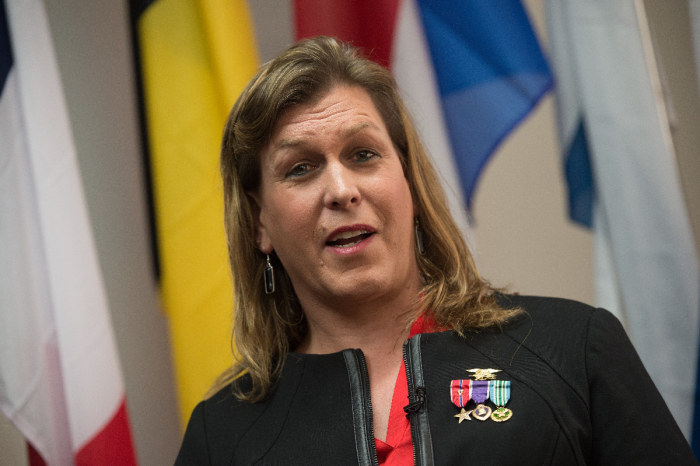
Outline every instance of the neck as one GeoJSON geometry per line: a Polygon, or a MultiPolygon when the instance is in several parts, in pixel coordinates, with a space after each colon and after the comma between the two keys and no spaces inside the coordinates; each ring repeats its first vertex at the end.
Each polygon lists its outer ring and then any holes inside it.
{"type": "Polygon", "coordinates": [[[334,304],[310,301],[299,298],[307,318],[309,331],[303,343],[297,348],[297,352],[316,354],[329,354],[349,348],[361,348],[368,359],[385,357],[401,353],[402,345],[409,332],[407,327],[409,314],[415,307],[421,287],[420,280],[393,297],[356,302],[349,300],[335,300],[334,304]]]}

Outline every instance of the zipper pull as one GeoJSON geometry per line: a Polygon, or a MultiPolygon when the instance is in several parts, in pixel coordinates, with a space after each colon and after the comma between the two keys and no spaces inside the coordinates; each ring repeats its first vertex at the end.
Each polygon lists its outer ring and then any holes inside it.
{"type": "Polygon", "coordinates": [[[410,403],[402,409],[406,412],[406,417],[409,418],[411,414],[418,413],[422,408],[425,401],[426,391],[424,387],[416,387],[415,392],[417,399],[415,402],[410,403]]]}

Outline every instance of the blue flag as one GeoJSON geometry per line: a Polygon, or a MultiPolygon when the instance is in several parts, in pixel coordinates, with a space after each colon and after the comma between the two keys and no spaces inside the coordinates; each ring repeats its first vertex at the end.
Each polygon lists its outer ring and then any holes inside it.
{"type": "Polygon", "coordinates": [[[13,60],[12,55],[9,33],[4,4],[4,1],[0,0],[0,96],[4,88],[4,85],[7,78],[12,67],[13,60]]]}
{"type": "Polygon", "coordinates": [[[476,0],[465,2],[456,2],[449,0],[418,0],[428,44],[434,65],[446,123],[467,206],[471,208],[472,196],[480,174],[490,156],[505,137],[526,116],[539,100],[553,85],[553,80],[522,4],[517,0],[476,0]]]}

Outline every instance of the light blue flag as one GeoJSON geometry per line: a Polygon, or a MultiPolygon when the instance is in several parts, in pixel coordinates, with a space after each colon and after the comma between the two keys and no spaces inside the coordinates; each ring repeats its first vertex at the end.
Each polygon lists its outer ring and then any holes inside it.
{"type": "MultiPolygon", "coordinates": [[[[596,0],[547,0],[546,7],[552,64],[556,78],[560,138],[567,168],[578,150],[580,157],[583,135],[587,141],[585,155],[590,156],[590,185],[582,203],[592,202],[588,218],[593,224],[596,246],[596,304],[607,308],[621,320],[646,367],[686,437],[690,439],[695,401],[700,317],[700,275],[695,245],[682,191],[663,102],[643,3],[630,0],[603,2],[596,0]]],[[[574,192],[586,183],[569,187],[574,192]]]]}

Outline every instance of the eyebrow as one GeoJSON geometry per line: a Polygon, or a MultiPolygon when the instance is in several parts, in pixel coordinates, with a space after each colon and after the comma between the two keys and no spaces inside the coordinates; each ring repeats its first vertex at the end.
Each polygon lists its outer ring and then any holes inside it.
{"type": "MultiPolygon", "coordinates": [[[[360,122],[347,129],[342,132],[341,136],[345,139],[349,138],[366,129],[369,128],[379,131],[381,130],[374,124],[370,122],[360,122]]],[[[309,138],[298,138],[296,139],[285,139],[276,144],[272,151],[274,152],[280,149],[303,146],[307,144],[309,138]]]]}
{"type": "Polygon", "coordinates": [[[343,130],[342,136],[345,138],[349,138],[367,128],[373,129],[377,131],[381,131],[377,126],[370,122],[364,121],[366,122],[361,122],[351,127],[344,131],[343,130]]]}

